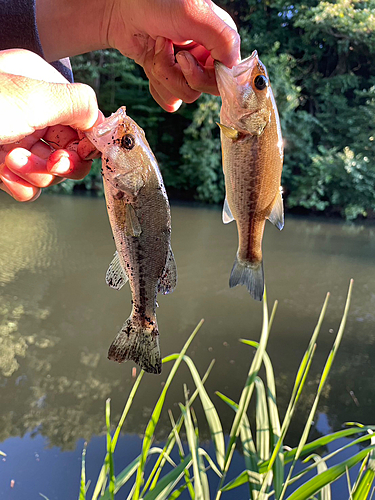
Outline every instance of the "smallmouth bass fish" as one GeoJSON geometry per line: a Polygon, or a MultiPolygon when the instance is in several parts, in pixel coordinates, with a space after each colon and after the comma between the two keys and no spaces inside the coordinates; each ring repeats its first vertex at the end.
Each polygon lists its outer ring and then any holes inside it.
{"type": "Polygon", "coordinates": [[[132,296],[132,311],[109,349],[108,358],[120,363],[128,359],[133,360],[147,372],[158,374],[161,372],[161,360],[159,344],[159,335],[156,314],[156,299],[158,291],[165,294],[173,291],[177,280],[176,266],[170,242],[171,232],[171,220],[169,203],[158,164],[146,139],[144,132],[126,113],[126,107],[121,107],[118,111],[86,134],[89,139],[102,154],[102,173],[108,214],[117,250],[106,274],[106,281],[109,286],[119,290],[129,279],[132,296]]]}
{"type": "Polygon", "coordinates": [[[266,69],[255,50],[252,55],[231,69],[216,61],[215,68],[217,82],[222,101],[220,121],[223,169],[225,177],[226,196],[223,212],[223,222],[228,223],[235,219],[237,225],[239,244],[237,254],[229,282],[230,287],[245,285],[253,298],[262,301],[264,290],[264,277],[262,251],[262,241],[266,218],[281,230],[284,225],[283,205],[280,186],[283,161],[283,143],[278,112],[266,69]]]}

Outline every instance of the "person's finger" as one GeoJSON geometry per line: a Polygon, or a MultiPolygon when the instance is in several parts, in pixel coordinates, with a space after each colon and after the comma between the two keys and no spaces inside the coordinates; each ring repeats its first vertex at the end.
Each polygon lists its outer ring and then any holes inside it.
{"type": "Polygon", "coordinates": [[[41,127],[61,124],[84,130],[91,128],[97,120],[98,116],[98,107],[95,93],[93,89],[87,85],[79,83],[69,84],[57,84],[53,83],[39,82],[38,89],[32,97],[31,108],[37,107],[40,113],[32,116],[29,111],[28,116],[29,122],[37,129],[41,127]],[[43,95],[44,100],[47,104],[41,107],[39,103],[43,102],[43,95]]]}
{"type": "Polygon", "coordinates": [[[16,201],[25,202],[29,201],[33,201],[39,197],[41,191],[40,188],[34,186],[29,183],[14,173],[4,164],[0,168],[0,180],[4,184],[0,185],[1,189],[5,190],[4,187],[5,187],[7,191],[16,201]]]}
{"type": "Polygon", "coordinates": [[[214,66],[205,68],[200,63],[189,51],[181,51],[177,53],[176,58],[184,75],[184,77],[191,88],[199,92],[209,93],[215,95],[219,95],[215,75],[214,66]]]}
{"type": "Polygon", "coordinates": [[[192,39],[205,47],[210,52],[212,57],[227,66],[231,67],[239,62],[240,58],[240,39],[233,20],[225,11],[209,0],[202,0],[192,4],[191,8],[186,10],[186,17],[181,19],[181,23],[177,27],[180,37],[186,40],[192,39]]]}
{"type": "Polygon", "coordinates": [[[182,103],[182,101],[173,96],[168,100],[164,100],[159,94],[151,82],[149,84],[149,89],[151,94],[154,99],[162,108],[168,112],[173,112],[177,111],[180,107],[182,103]]]}
{"type": "MultiPolygon", "coordinates": [[[[150,80],[160,96],[165,100],[169,100],[164,97],[165,90],[179,99],[187,103],[191,103],[198,99],[200,93],[190,88],[186,81],[179,65],[176,61],[172,42],[162,37],[157,37],[155,45],[155,51],[152,60],[150,80]]],[[[146,73],[150,73],[147,67],[145,69],[146,73]]]]}
{"type": "Polygon", "coordinates": [[[37,141],[29,150],[30,152],[44,160],[46,160],[53,151],[53,150],[49,145],[44,142],[40,141],[37,141]]]}
{"type": "Polygon", "coordinates": [[[84,160],[79,156],[77,152],[60,149],[52,153],[49,157],[46,164],[47,170],[51,174],[71,179],[79,180],[85,177],[89,172],[92,164],[92,160],[84,160]]]}
{"type": "Polygon", "coordinates": [[[71,142],[77,139],[78,135],[77,131],[69,126],[65,126],[60,124],[49,127],[43,137],[43,139],[55,149],[64,148],[71,142]]]}
{"type": "Polygon", "coordinates": [[[5,159],[5,164],[11,172],[30,184],[36,187],[46,187],[50,185],[54,178],[51,174],[47,172],[46,164],[46,160],[22,148],[17,148],[8,153],[5,159]]]}
{"type": "Polygon", "coordinates": [[[88,129],[94,125],[98,117],[98,107],[94,90],[85,84],[76,83],[72,84],[50,83],[20,76],[0,73],[0,84],[3,88],[8,89],[8,95],[2,99],[2,112],[9,118],[0,129],[0,139],[3,144],[16,142],[40,129],[50,126],[61,124],[84,130],[88,129]]]}
{"type": "MultiPolygon", "coordinates": [[[[11,192],[9,190],[6,186],[2,181],[0,177],[0,190],[4,191],[5,192],[11,196],[12,196],[11,192]]],[[[0,169],[1,171],[1,166],[0,169]]]]}

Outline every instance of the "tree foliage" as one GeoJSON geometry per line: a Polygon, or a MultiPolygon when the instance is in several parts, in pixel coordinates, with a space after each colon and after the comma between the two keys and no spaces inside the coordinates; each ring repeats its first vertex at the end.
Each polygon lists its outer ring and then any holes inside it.
{"type": "MultiPolygon", "coordinates": [[[[375,0],[340,0],[332,1],[302,0],[291,4],[285,0],[222,0],[219,5],[228,10],[237,23],[241,36],[243,58],[257,49],[268,70],[279,109],[285,143],[285,160],[283,180],[287,206],[341,214],[349,218],[373,213],[375,206],[374,184],[375,176],[375,0]]],[[[89,83],[96,90],[101,108],[107,115],[125,103],[129,113],[144,129],[159,162],[167,188],[186,197],[216,203],[224,199],[224,185],[221,166],[219,132],[216,125],[219,115],[220,99],[205,94],[195,104],[182,106],[179,112],[169,115],[158,107],[148,92],[148,83],[142,69],[114,50],[104,50],[74,58],[73,63],[76,80],[89,83]]],[[[99,171],[97,167],[85,182],[86,187],[97,189],[99,171]]]]}

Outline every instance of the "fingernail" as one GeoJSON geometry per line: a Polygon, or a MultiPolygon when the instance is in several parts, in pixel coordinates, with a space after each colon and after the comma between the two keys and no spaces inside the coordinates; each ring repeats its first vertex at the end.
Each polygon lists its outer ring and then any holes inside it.
{"type": "Polygon", "coordinates": [[[7,154],[6,159],[11,159],[13,167],[17,167],[21,168],[27,165],[29,158],[22,150],[17,148],[17,149],[11,151],[7,154]]]}
{"type": "Polygon", "coordinates": [[[59,174],[57,175],[66,174],[71,170],[71,164],[70,159],[69,157],[61,156],[57,162],[49,166],[48,167],[49,172],[53,174],[59,174]]]}
{"type": "Polygon", "coordinates": [[[177,61],[181,68],[184,74],[188,74],[192,73],[192,62],[187,52],[183,51],[177,53],[176,57],[177,61]]]}
{"type": "Polygon", "coordinates": [[[171,112],[175,112],[179,109],[182,104],[183,101],[179,99],[180,100],[178,100],[172,105],[173,109],[172,108],[171,112]]]}
{"type": "Polygon", "coordinates": [[[159,54],[163,49],[165,45],[166,39],[163,37],[158,37],[156,38],[155,49],[155,55],[159,54]]]}

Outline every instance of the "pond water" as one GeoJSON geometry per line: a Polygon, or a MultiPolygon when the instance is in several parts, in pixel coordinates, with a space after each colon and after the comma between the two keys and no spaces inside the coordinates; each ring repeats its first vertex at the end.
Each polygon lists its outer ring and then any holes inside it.
{"type": "MultiPolygon", "coordinates": [[[[117,364],[106,360],[107,349],[130,312],[130,292],[127,286],[118,293],[105,285],[104,276],[115,249],[103,199],[43,196],[33,204],[18,204],[3,194],[0,200],[0,450],[8,454],[0,463],[0,498],[10,499],[41,498],[39,492],[51,499],[77,498],[80,469],[80,456],[84,440],[89,440],[87,476],[95,482],[105,453],[104,420],[105,399],[111,398],[112,419],[116,423],[131,388],[133,363],[117,364]]],[[[330,302],[319,340],[307,389],[294,420],[293,432],[285,440],[293,446],[299,439],[303,424],[315,394],[317,380],[338,329],[350,278],[354,278],[354,293],[345,335],[328,382],[311,436],[338,428],[347,420],[375,424],[374,404],[373,363],[375,355],[375,227],[370,224],[348,224],[330,220],[287,216],[285,228],[281,233],[267,222],[264,240],[264,260],[269,308],[277,298],[279,303],[268,346],[268,352],[274,364],[280,409],[286,409],[295,374],[317,320],[326,292],[331,292],[330,302]]],[[[235,400],[239,398],[254,351],[237,340],[244,338],[258,340],[262,321],[262,306],[251,299],[244,287],[229,289],[228,281],[237,246],[236,224],[222,225],[220,209],[172,204],[172,244],[178,268],[178,285],[173,294],[159,297],[158,318],[162,356],[178,352],[201,318],[206,320],[188,352],[202,375],[212,359],[217,360],[205,385],[220,414],[225,432],[229,431],[234,414],[213,394],[217,389],[235,400]]],[[[119,470],[138,454],[140,437],[171,367],[166,365],[161,376],[145,375],[126,423],[125,433],[120,442],[117,462],[119,470]]],[[[166,405],[178,417],[178,403],[184,401],[183,382],[192,390],[194,385],[186,366],[182,366],[168,393],[166,405]]],[[[157,437],[164,440],[170,428],[166,411],[158,426],[157,437]]],[[[196,409],[203,440],[209,437],[198,403],[196,409]]]]}

